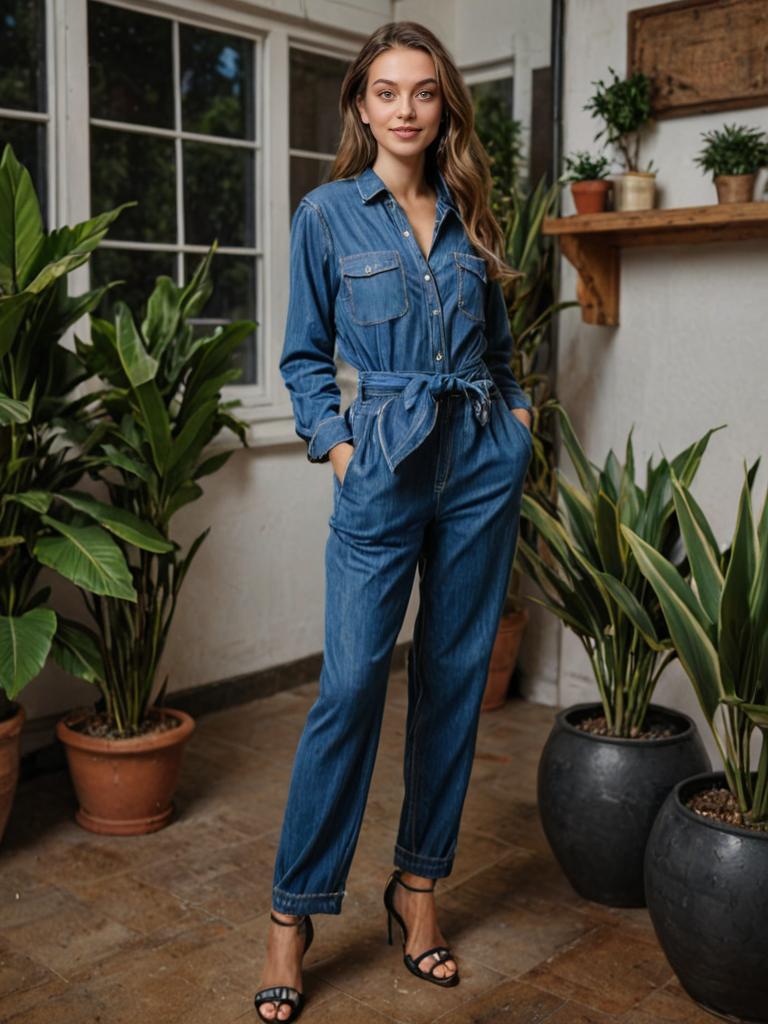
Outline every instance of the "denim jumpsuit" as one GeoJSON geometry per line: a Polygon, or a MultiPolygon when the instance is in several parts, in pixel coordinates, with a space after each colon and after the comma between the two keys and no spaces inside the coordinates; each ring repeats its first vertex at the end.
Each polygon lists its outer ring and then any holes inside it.
{"type": "Polygon", "coordinates": [[[474,252],[444,177],[439,174],[435,229],[426,261],[405,212],[370,166],[358,175],[317,186],[302,198],[291,221],[290,301],[280,370],[291,397],[297,434],[306,441],[309,462],[327,462],[329,449],[343,440],[355,446],[341,484],[332,470],[333,504],[325,553],[325,639],[318,698],[310,709],[296,751],[274,871],[272,906],[281,913],[340,913],[345,883],[359,835],[379,739],[391,658],[418,569],[420,602],[407,662],[409,699],[404,762],[404,796],[394,854],[395,866],[428,878],[446,877],[452,870],[462,809],[472,767],[481,702],[516,545],[523,483],[532,452],[531,432],[509,410],[532,405],[508,366],[513,343],[501,286],[487,278],[485,261],[474,252]],[[334,363],[335,348],[358,372],[358,396],[342,413],[334,363]]]}

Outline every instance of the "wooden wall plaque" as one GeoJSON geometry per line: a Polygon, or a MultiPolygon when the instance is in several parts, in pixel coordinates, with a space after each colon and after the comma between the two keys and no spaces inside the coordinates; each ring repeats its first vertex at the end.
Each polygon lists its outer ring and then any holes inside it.
{"type": "Polygon", "coordinates": [[[640,70],[655,79],[653,106],[655,118],[662,119],[700,113],[768,105],[768,0],[678,0],[674,2],[638,9],[628,13],[628,43],[627,74],[640,70]]]}

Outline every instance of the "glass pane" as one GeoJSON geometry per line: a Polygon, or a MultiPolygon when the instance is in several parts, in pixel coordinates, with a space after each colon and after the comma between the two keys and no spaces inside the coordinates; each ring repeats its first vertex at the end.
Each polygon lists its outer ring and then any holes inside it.
{"type": "Polygon", "coordinates": [[[47,108],[45,88],[44,0],[1,0],[0,5],[0,107],[46,112],[47,108]]]}
{"type": "Polygon", "coordinates": [[[92,117],[169,128],[174,127],[173,102],[171,21],[159,17],[149,16],[92,0],[88,5],[90,89],[90,111],[92,117]]]}
{"type": "Polygon", "coordinates": [[[44,221],[47,225],[47,188],[46,165],[46,125],[8,119],[0,119],[0,155],[8,142],[12,146],[15,156],[30,171],[38,197],[44,221]]]}
{"type": "Polygon", "coordinates": [[[95,250],[91,258],[91,287],[97,287],[119,279],[123,283],[107,291],[97,311],[97,315],[111,320],[115,302],[121,299],[128,304],[137,321],[143,319],[147,300],[154,287],[156,277],[164,274],[176,280],[176,258],[174,253],[116,250],[103,245],[95,250]]]}
{"type": "Polygon", "coordinates": [[[333,161],[301,157],[290,157],[290,192],[291,212],[293,212],[301,199],[307,192],[318,185],[327,182],[333,161]]]}
{"type": "Polygon", "coordinates": [[[291,148],[327,153],[335,153],[340,139],[341,124],[338,110],[341,84],[348,66],[345,61],[293,48],[290,52],[290,99],[289,144],[291,148]]]}
{"type": "Polygon", "coordinates": [[[183,147],[184,167],[185,242],[209,246],[215,238],[223,246],[252,246],[254,242],[254,216],[255,188],[253,151],[244,148],[202,143],[185,142],[183,147]]]}
{"type": "Polygon", "coordinates": [[[182,25],[180,29],[182,128],[186,131],[244,139],[254,139],[253,62],[253,45],[250,41],[230,35],[182,25]]]}
{"type": "Polygon", "coordinates": [[[108,210],[126,201],[137,200],[139,205],[123,211],[110,229],[110,238],[134,241],[173,242],[177,241],[174,144],[173,140],[102,128],[91,127],[91,210],[95,214],[108,210]]]}
{"type": "MultiPolygon", "coordinates": [[[[238,319],[256,320],[256,267],[254,258],[215,254],[212,263],[213,292],[206,306],[201,312],[199,321],[227,322],[238,319]]],[[[256,360],[258,326],[256,331],[247,337],[232,357],[230,363],[234,367],[242,367],[243,373],[235,385],[257,383],[256,360]]],[[[190,278],[200,257],[185,255],[185,280],[190,278]]],[[[209,323],[203,328],[209,333],[214,325],[209,323]]]]}

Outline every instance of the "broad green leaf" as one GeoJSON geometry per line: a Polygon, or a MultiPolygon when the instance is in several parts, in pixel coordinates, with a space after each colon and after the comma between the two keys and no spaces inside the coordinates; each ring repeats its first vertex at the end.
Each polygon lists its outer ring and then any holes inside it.
{"type": "Polygon", "coordinates": [[[756,539],[751,507],[751,498],[748,480],[745,479],[741,492],[733,540],[731,546],[731,555],[723,584],[719,610],[718,627],[718,644],[723,681],[727,692],[741,693],[741,681],[745,652],[742,637],[743,626],[750,621],[749,593],[755,573],[756,539]]]}
{"type": "Polygon", "coordinates": [[[693,576],[696,583],[699,599],[711,622],[716,623],[718,618],[723,579],[716,557],[712,550],[709,538],[701,528],[697,517],[692,509],[690,494],[673,474],[673,498],[682,536],[685,544],[693,576]]]}
{"type": "Polygon", "coordinates": [[[627,527],[622,527],[624,534],[642,571],[653,588],[659,600],[671,638],[681,663],[688,675],[707,720],[711,724],[721,699],[724,695],[717,652],[708,637],[700,619],[704,609],[699,608],[699,617],[692,609],[695,599],[675,568],[658,552],[627,527]],[[688,589],[689,600],[681,599],[682,588],[688,589]]]}
{"type": "Polygon", "coordinates": [[[42,513],[47,512],[50,506],[52,499],[52,495],[48,492],[37,490],[29,490],[31,491],[20,492],[16,494],[10,494],[3,496],[3,502],[8,501],[16,502],[35,511],[42,513]]]}
{"type": "Polygon", "coordinates": [[[52,657],[62,669],[92,684],[103,682],[105,678],[105,672],[97,637],[90,629],[78,622],[60,617],[51,651],[52,657]]]}
{"type": "Polygon", "coordinates": [[[153,455],[156,469],[160,475],[164,475],[171,448],[171,432],[168,412],[154,380],[150,380],[134,390],[144,418],[144,424],[153,455]]]}
{"type": "Polygon", "coordinates": [[[0,291],[9,294],[23,290],[27,272],[43,239],[43,227],[39,205],[30,173],[17,159],[11,146],[6,144],[0,163],[0,291]]]}
{"type": "Polygon", "coordinates": [[[159,364],[147,351],[139,334],[128,306],[123,301],[117,301],[115,308],[116,334],[117,349],[122,366],[132,386],[136,389],[155,378],[159,364]]]}
{"type": "Polygon", "coordinates": [[[58,537],[40,537],[35,545],[34,554],[41,563],[55,570],[74,583],[93,593],[133,601],[137,599],[130,572],[120,548],[102,528],[96,526],[80,527],[64,523],[45,515],[41,519],[62,535],[58,537]]]}
{"type": "Polygon", "coordinates": [[[31,407],[29,402],[15,400],[3,394],[0,394],[0,425],[8,425],[12,423],[20,424],[28,422],[31,418],[31,407]]]}
{"type": "Polygon", "coordinates": [[[0,359],[9,352],[15,340],[18,329],[33,298],[30,294],[25,292],[18,294],[12,294],[5,296],[0,296],[0,359]]]}
{"type": "Polygon", "coordinates": [[[606,572],[621,580],[624,574],[624,558],[622,553],[619,529],[620,525],[617,507],[608,495],[601,489],[598,494],[595,503],[595,517],[597,541],[602,565],[606,572]]]}
{"type": "Polygon", "coordinates": [[[634,626],[642,635],[649,647],[657,651],[667,650],[670,646],[668,642],[660,640],[649,615],[632,592],[619,580],[607,573],[600,573],[603,584],[619,607],[630,620],[634,626]]]}
{"type": "Polygon", "coordinates": [[[25,685],[35,678],[46,664],[57,622],[55,613],[49,609],[36,608],[18,617],[0,616],[0,684],[10,700],[15,699],[25,685]]]}
{"type": "Polygon", "coordinates": [[[125,541],[145,550],[160,553],[173,550],[174,545],[163,537],[155,527],[145,522],[127,510],[105,503],[82,493],[69,490],[60,493],[58,497],[72,507],[94,519],[102,526],[125,541]]]}
{"type": "Polygon", "coordinates": [[[597,498],[598,484],[597,479],[593,468],[586,456],[576,435],[569,417],[564,408],[556,402],[555,407],[559,416],[564,443],[576,471],[582,487],[592,502],[597,498]]]}

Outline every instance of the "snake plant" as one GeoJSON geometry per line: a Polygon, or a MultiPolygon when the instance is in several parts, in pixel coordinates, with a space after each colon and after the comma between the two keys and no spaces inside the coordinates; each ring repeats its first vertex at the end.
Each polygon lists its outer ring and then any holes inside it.
{"type": "Polygon", "coordinates": [[[689,573],[670,484],[675,475],[689,485],[695,476],[713,430],[669,460],[664,458],[654,467],[652,455],[647,463],[645,488],[636,483],[631,429],[627,440],[624,466],[610,449],[601,470],[589,461],[561,404],[556,403],[563,440],[581,485],[571,484],[558,467],[557,480],[560,503],[553,513],[536,494],[523,495],[521,514],[535,530],[539,540],[534,545],[522,535],[518,543],[518,557],[525,571],[537,582],[544,596],[529,598],[556,614],[579,638],[591,662],[609,732],[616,736],[633,737],[643,728],[648,707],[661,672],[677,656],[658,597],[641,572],[634,551],[621,531],[626,524],[652,549],[661,552],[682,581],[689,573]]]}
{"type": "Polygon", "coordinates": [[[746,822],[768,824],[768,493],[756,525],[753,514],[751,490],[759,460],[744,474],[732,543],[722,553],[711,527],[684,480],[672,474],[673,498],[692,572],[692,580],[684,580],[669,561],[626,523],[621,530],[640,568],[656,594],[681,663],[690,680],[722,758],[727,783],[746,822]],[[760,728],[762,739],[757,771],[753,779],[750,752],[753,729],[760,728]]]}

